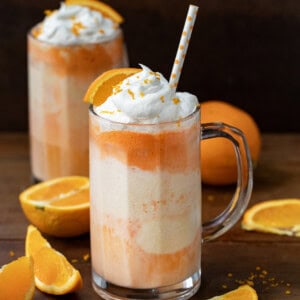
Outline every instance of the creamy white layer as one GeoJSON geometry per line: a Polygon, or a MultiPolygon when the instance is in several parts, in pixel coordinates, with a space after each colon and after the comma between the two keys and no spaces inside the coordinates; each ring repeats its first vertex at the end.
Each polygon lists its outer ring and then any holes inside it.
{"type": "Polygon", "coordinates": [[[92,158],[90,162],[90,179],[92,183],[91,188],[91,226],[106,225],[110,227],[118,226],[117,231],[119,236],[129,240],[133,238],[129,236],[128,227],[119,224],[136,224],[136,236],[133,242],[141,247],[145,252],[157,254],[173,253],[191,244],[200,228],[200,174],[195,171],[180,173],[170,173],[163,171],[144,171],[138,168],[129,167],[113,158],[100,159],[98,147],[91,142],[90,147],[90,154],[92,158]]]}
{"type": "Polygon", "coordinates": [[[40,28],[40,32],[36,37],[38,40],[57,45],[75,45],[89,43],[98,43],[115,37],[119,31],[119,26],[110,19],[103,16],[99,11],[93,10],[87,7],[76,5],[66,5],[62,2],[60,8],[49,15],[39,24],[40,28]]]}

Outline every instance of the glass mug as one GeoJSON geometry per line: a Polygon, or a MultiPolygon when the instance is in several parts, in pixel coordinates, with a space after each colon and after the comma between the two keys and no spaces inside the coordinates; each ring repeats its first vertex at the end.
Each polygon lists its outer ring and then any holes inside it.
{"type": "Polygon", "coordinates": [[[63,176],[76,175],[88,176],[89,172],[88,123],[88,105],[81,100],[91,82],[100,74],[110,69],[128,66],[128,59],[122,29],[117,30],[116,35],[98,43],[84,43],[77,45],[57,45],[41,41],[34,37],[33,32],[39,27],[34,27],[27,36],[28,46],[28,76],[29,98],[29,123],[31,170],[34,181],[41,181],[63,176]]]}
{"type": "Polygon", "coordinates": [[[91,219],[91,250],[93,287],[100,296],[106,299],[166,299],[175,298],[186,299],[194,295],[200,286],[201,276],[201,249],[202,241],[214,239],[230,229],[238,220],[244,211],[250,199],[253,183],[251,158],[245,137],[239,129],[220,123],[200,124],[200,108],[185,118],[178,121],[146,125],[142,124],[124,124],[107,120],[97,115],[91,105],[89,114],[90,122],[90,173],[91,205],[90,209],[91,219]],[[203,225],[201,219],[200,139],[223,137],[230,140],[234,146],[238,168],[237,188],[229,205],[219,216],[203,225]]]}

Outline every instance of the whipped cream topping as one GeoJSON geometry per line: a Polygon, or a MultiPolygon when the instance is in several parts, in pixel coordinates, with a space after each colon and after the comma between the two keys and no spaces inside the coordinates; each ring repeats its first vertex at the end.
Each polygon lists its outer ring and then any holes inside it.
{"type": "Polygon", "coordinates": [[[46,16],[42,23],[39,24],[34,34],[37,39],[46,42],[53,44],[66,45],[74,45],[86,43],[94,43],[101,42],[113,38],[118,33],[119,29],[118,24],[114,23],[111,19],[104,17],[100,12],[84,6],[74,5],[66,5],[62,2],[59,9],[46,16]]]}
{"type": "Polygon", "coordinates": [[[142,71],[127,78],[118,85],[114,87],[112,95],[100,106],[94,107],[94,111],[103,118],[122,123],[131,123],[152,124],[164,122],[177,121],[191,114],[196,108],[198,104],[197,97],[189,93],[181,92],[174,93],[168,82],[161,73],[154,72],[142,64],[142,71]]]}

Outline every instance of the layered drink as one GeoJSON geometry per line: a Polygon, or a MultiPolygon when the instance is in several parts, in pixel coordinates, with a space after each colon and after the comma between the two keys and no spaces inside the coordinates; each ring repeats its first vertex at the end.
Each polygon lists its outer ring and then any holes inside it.
{"type": "Polygon", "coordinates": [[[177,286],[179,295],[186,288],[199,285],[200,277],[201,228],[199,151],[200,133],[199,111],[197,97],[188,93],[181,93],[172,91],[166,79],[159,73],[143,66],[140,71],[114,86],[112,95],[100,106],[90,106],[90,172],[91,194],[91,246],[93,281],[96,291],[102,296],[109,299],[126,297],[130,298],[131,288],[137,291],[134,297],[144,297],[138,292],[143,290],[154,291],[162,287],[177,286]],[[117,286],[126,291],[120,297],[108,296],[110,285],[114,294],[117,286]]]}
{"type": "Polygon", "coordinates": [[[59,9],[47,13],[46,18],[29,32],[28,37],[29,118],[31,153],[31,162],[32,174],[36,180],[45,180],[56,177],[71,175],[88,175],[88,106],[82,101],[85,91],[92,80],[101,73],[109,69],[126,66],[128,63],[121,29],[119,25],[122,17],[114,18],[119,15],[109,7],[105,14],[101,12],[102,3],[99,10],[96,1],[85,1],[86,5],[93,2],[92,6],[80,5],[80,1],[69,1],[61,4],[59,9]],[[109,12],[113,12],[114,19],[109,18],[109,12]]]}

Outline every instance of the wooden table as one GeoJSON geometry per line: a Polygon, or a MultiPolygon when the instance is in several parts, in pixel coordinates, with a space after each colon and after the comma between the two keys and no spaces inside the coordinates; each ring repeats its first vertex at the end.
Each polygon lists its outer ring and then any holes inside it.
{"type": "MultiPolygon", "coordinates": [[[[253,283],[261,300],[281,300],[285,299],[300,300],[300,238],[291,237],[260,233],[243,231],[238,223],[232,230],[215,241],[207,243],[203,246],[202,265],[203,277],[200,291],[192,298],[201,300],[223,293],[238,286],[243,283],[253,283]]],[[[24,255],[24,240],[28,223],[19,205],[18,196],[23,189],[30,185],[30,175],[28,145],[28,139],[26,133],[0,133],[0,193],[1,197],[0,224],[0,265],[5,264],[18,257],[24,255]]],[[[264,134],[262,154],[258,166],[255,171],[253,192],[250,205],[263,200],[282,198],[300,198],[300,134],[264,134]]],[[[34,299],[99,299],[92,289],[90,271],[90,261],[83,258],[89,251],[89,235],[77,238],[63,239],[47,237],[52,246],[63,253],[70,260],[76,259],[75,265],[80,271],[84,280],[84,286],[79,292],[61,297],[50,296],[36,291],[34,299]]],[[[232,193],[233,187],[218,188],[203,186],[204,219],[217,214],[224,206],[232,193]]]]}

